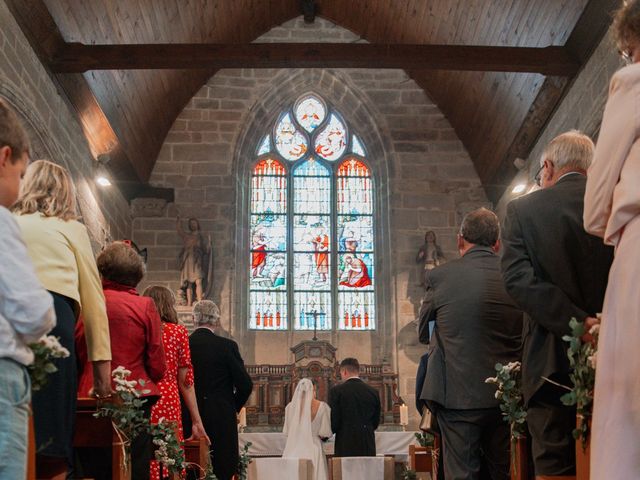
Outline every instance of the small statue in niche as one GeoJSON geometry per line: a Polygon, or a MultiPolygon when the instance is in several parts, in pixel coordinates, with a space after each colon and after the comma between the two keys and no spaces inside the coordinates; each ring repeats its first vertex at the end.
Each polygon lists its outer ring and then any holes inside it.
{"type": "Polygon", "coordinates": [[[419,285],[424,286],[424,273],[426,270],[430,270],[445,262],[445,258],[442,251],[441,247],[437,244],[435,232],[430,230],[425,233],[425,243],[420,248],[416,257],[416,263],[422,266],[418,273],[420,281],[419,285]]]}
{"type": "Polygon", "coordinates": [[[193,304],[195,289],[195,299],[199,301],[208,297],[211,291],[213,282],[213,259],[210,234],[205,237],[201,230],[199,222],[196,218],[188,218],[188,233],[182,229],[179,215],[176,219],[177,234],[182,238],[183,247],[178,258],[181,273],[180,278],[180,287],[185,293],[187,307],[193,304]]]}

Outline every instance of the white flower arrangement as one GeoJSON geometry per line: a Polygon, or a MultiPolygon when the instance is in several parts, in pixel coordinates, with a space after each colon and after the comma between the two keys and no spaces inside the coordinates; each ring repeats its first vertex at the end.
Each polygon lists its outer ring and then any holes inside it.
{"type": "Polygon", "coordinates": [[[47,335],[42,337],[38,342],[31,343],[29,346],[33,352],[34,356],[34,361],[28,368],[31,380],[32,391],[37,391],[44,387],[48,381],[48,376],[58,370],[52,360],[62,358],[67,358],[70,354],[68,350],[60,344],[59,339],[51,335],[47,335]]]}

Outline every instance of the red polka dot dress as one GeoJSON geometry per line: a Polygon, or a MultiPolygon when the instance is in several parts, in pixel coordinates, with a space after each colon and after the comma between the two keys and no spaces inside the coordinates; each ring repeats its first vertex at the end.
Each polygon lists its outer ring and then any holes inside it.
{"type": "MultiPolygon", "coordinates": [[[[177,423],[179,440],[183,442],[183,434],[181,414],[180,394],[178,386],[178,368],[188,367],[188,372],[186,380],[187,385],[193,385],[193,374],[187,329],[181,325],[163,322],[163,342],[167,368],[164,378],[157,384],[161,392],[161,397],[152,408],[151,415],[151,422],[155,424],[162,417],[167,421],[177,423]]],[[[160,480],[159,466],[156,461],[151,461],[151,480],[160,480]]],[[[165,468],[165,476],[168,474],[165,468]]]]}

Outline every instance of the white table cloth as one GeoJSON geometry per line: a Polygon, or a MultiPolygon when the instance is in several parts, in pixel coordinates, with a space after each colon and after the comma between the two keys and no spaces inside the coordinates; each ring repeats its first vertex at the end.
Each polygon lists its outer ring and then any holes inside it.
{"type": "Polygon", "coordinates": [[[257,458],[253,459],[249,466],[248,473],[248,480],[311,480],[313,473],[313,465],[311,461],[307,459],[273,458],[265,457],[267,458],[257,458]]]}
{"type": "MultiPolygon", "coordinates": [[[[252,444],[249,450],[249,455],[253,457],[274,457],[282,455],[286,442],[286,435],[279,432],[271,433],[239,433],[239,443],[241,450],[248,441],[252,444]]],[[[383,432],[375,432],[376,442],[376,450],[378,455],[395,455],[396,461],[403,462],[408,462],[408,448],[410,444],[417,444],[415,436],[415,432],[383,432]]],[[[334,452],[334,442],[331,440],[323,444],[325,454],[332,455],[334,452]]]]}
{"type": "Polygon", "coordinates": [[[342,479],[357,480],[384,480],[384,456],[379,457],[342,457],[341,459],[342,479]]]}

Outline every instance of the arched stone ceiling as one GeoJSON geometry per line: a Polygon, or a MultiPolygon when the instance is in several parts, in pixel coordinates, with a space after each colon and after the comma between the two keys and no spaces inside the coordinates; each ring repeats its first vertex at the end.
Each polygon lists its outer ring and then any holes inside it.
{"type": "MultiPolygon", "coordinates": [[[[471,1],[431,0],[317,0],[318,14],[352,31],[370,43],[446,44],[463,45],[520,46],[536,47],[565,44],[589,3],[604,3],[597,0],[479,0],[471,1]]],[[[65,41],[90,44],[158,43],[249,43],[272,28],[301,14],[299,0],[129,0],[125,2],[70,0],[28,0],[44,3],[65,41]]],[[[543,128],[539,118],[529,119],[546,77],[538,74],[440,71],[410,71],[410,75],[426,90],[448,118],[466,147],[486,188],[498,183],[503,186],[505,162],[513,161],[509,156],[523,151],[512,147],[527,122],[534,124],[526,133],[528,142],[543,128]]],[[[159,150],[172,123],[185,104],[214,72],[200,70],[124,71],[93,71],[83,74],[141,181],[148,179],[159,150]]],[[[557,90],[565,89],[566,83],[560,83],[557,90]]]]}

